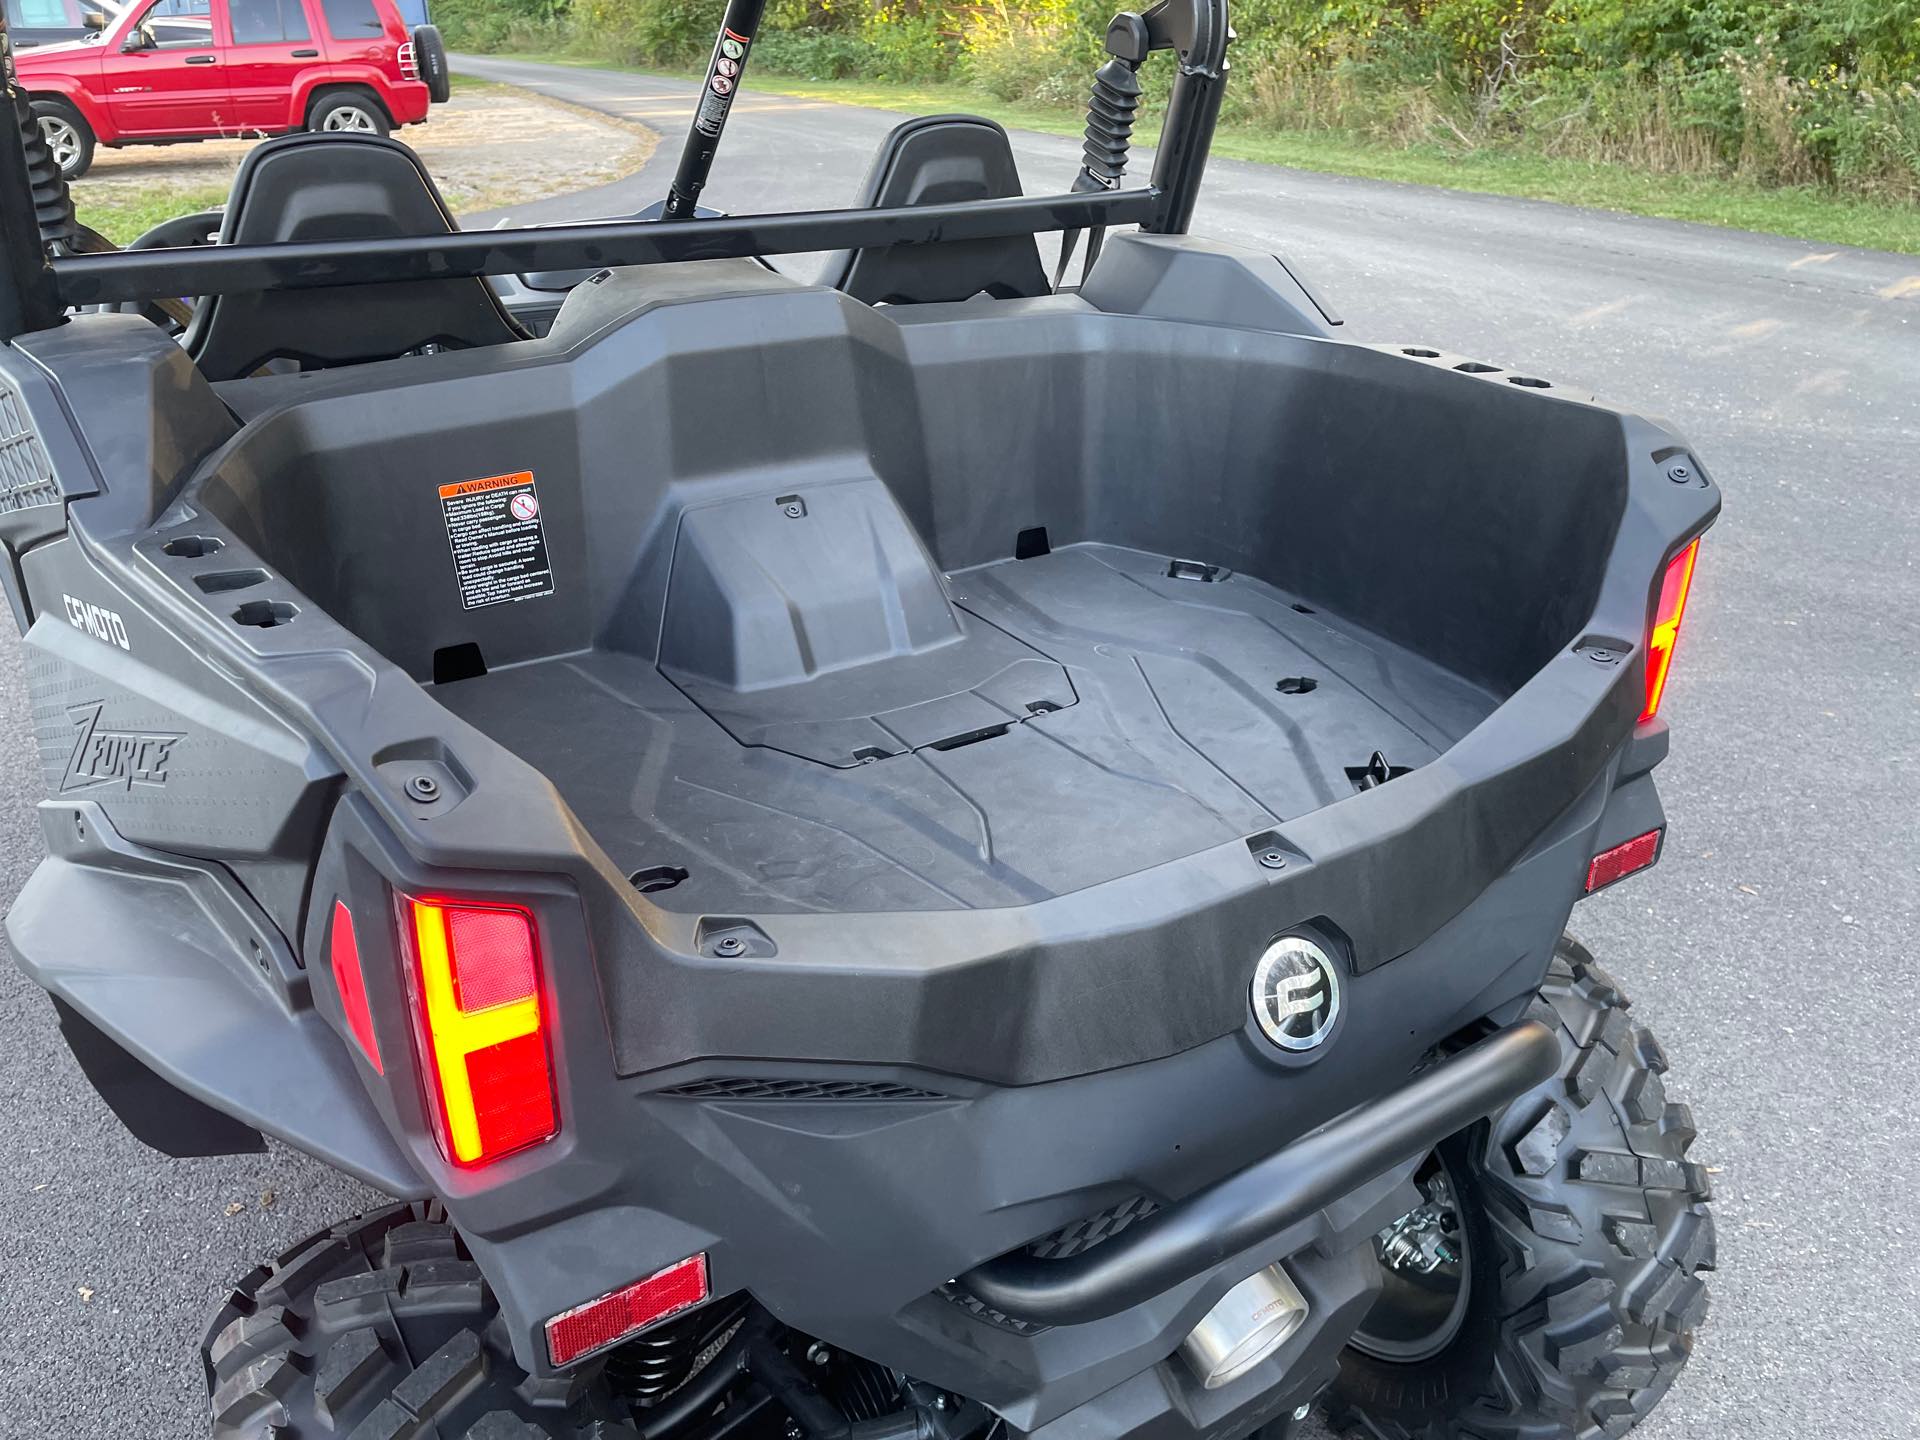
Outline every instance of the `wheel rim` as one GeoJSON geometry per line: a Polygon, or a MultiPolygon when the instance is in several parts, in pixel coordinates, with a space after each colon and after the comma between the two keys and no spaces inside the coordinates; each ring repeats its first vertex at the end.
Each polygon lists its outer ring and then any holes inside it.
{"type": "Polygon", "coordinates": [[[81,138],[76,127],[70,122],[58,116],[42,115],[39,119],[40,132],[54,161],[63,171],[71,169],[78,161],[82,148],[81,138]]]}
{"type": "Polygon", "coordinates": [[[1382,1274],[1382,1290],[1349,1344],[1380,1360],[1403,1363],[1422,1362],[1443,1350],[1458,1336],[1471,1300],[1472,1260],[1470,1236],[1460,1212],[1459,1187],[1447,1159],[1435,1151],[1416,1172],[1415,1181],[1426,1203],[1375,1237],[1375,1257],[1382,1274]],[[1397,1230],[1402,1236],[1396,1255],[1412,1250],[1417,1258],[1396,1262],[1388,1258],[1397,1230]],[[1426,1262],[1438,1260],[1430,1271],[1422,1268],[1426,1262]],[[1451,1216],[1450,1226],[1440,1218],[1451,1216]]]}
{"type": "Polygon", "coordinates": [[[347,106],[329,111],[322,121],[322,131],[366,133],[376,133],[376,126],[372,115],[363,109],[347,106]]]}

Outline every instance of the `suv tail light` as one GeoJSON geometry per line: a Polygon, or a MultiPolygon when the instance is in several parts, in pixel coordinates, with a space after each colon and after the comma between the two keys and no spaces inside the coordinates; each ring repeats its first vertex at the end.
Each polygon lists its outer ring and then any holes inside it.
{"type": "Polygon", "coordinates": [[[1645,705],[1639,718],[1642,723],[1655,717],[1662,698],[1687,601],[1699,544],[1697,537],[1668,563],[1650,626],[1648,640],[1645,705]]]}
{"type": "Polygon", "coordinates": [[[416,47],[409,41],[401,44],[397,49],[396,57],[402,77],[407,80],[418,80],[420,76],[416,47]]]}
{"type": "Polygon", "coordinates": [[[556,1102],[539,995],[540,979],[535,927],[531,911],[515,906],[401,897],[400,918],[429,1108],[443,1154],[457,1166],[480,1166],[553,1137],[558,1131],[556,1102]]]}

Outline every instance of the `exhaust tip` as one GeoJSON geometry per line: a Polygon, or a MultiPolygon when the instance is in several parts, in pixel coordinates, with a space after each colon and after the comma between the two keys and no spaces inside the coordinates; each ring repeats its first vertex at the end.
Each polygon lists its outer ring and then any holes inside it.
{"type": "Polygon", "coordinates": [[[1310,1314],[1307,1301],[1283,1269],[1275,1264],[1255,1273],[1229,1291],[1182,1342],[1181,1354],[1205,1389],[1215,1389],[1230,1383],[1263,1361],[1298,1331],[1310,1314]]]}

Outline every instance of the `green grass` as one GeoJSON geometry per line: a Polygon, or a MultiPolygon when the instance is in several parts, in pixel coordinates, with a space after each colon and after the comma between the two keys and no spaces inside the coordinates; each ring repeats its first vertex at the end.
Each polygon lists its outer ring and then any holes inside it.
{"type": "Polygon", "coordinates": [[[173,186],[144,191],[137,196],[96,199],[88,195],[83,180],[75,197],[78,219],[117,244],[125,245],[142,233],[167,220],[210,209],[228,200],[228,186],[173,186]]]}
{"type": "MultiPolygon", "coordinates": [[[[1723,177],[1654,175],[1619,166],[1559,160],[1498,148],[1457,153],[1436,147],[1394,149],[1344,135],[1223,125],[1217,134],[1212,154],[1319,172],[1550,201],[1569,205],[1771,233],[1815,242],[1920,254],[1920,206],[1844,196],[1812,188],[1768,188],[1723,177]]],[[[1047,133],[1078,136],[1084,121],[1074,110],[1004,102],[963,84],[907,84],[861,80],[822,81],[754,72],[748,90],[917,114],[956,110],[981,114],[1007,125],[1047,133]]],[[[659,73],[566,54],[541,54],[518,57],[565,65],[659,73]]],[[[1157,130],[1158,116],[1145,116],[1135,133],[1149,137],[1157,130]]]]}

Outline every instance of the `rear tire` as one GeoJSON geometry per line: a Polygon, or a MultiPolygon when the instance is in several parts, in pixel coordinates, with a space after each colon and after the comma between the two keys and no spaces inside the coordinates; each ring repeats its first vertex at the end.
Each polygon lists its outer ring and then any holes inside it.
{"type": "Polygon", "coordinates": [[[369,95],[356,91],[335,91],[316,100],[309,114],[307,129],[313,132],[363,134],[384,137],[391,132],[391,121],[381,104],[369,95]]]}
{"type": "Polygon", "coordinates": [[[451,74],[445,44],[440,31],[434,25],[423,25],[414,30],[411,36],[420,77],[428,86],[431,103],[442,104],[449,100],[451,91],[451,74]]]}
{"type": "Polygon", "coordinates": [[[249,1274],[212,1318],[202,1350],[215,1440],[372,1440],[433,1435],[501,1440],[575,1440],[624,1432],[600,1424],[615,1418],[607,1388],[590,1366],[558,1388],[529,1385],[511,1355],[491,1292],[438,1206],[400,1204],[335,1226],[249,1274]]]}
{"type": "Polygon", "coordinates": [[[56,99],[36,99],[31,102],[31,111],[63,179],[70,182],[81,178],[90,169],[96,149],[95,136],[83,116],[69,103],[56,99]]]}
{"type": "Polygon", "coordinates": [[[1465,1311],[1442,1343],[1416,1361],[1379,1358],[1389,1345],[1347,1349],[1327,1404],[1334,1427],[1382,1440],[1588,1440],[1621,1435],[1651,1412],[1688,1360],[1708,1299],[1700,1273],[1713,1269],[1715,1245],[1706,1172],[1683,1158],[1696,1133],[1690,1110],[1665,1098],[1666,1056],[1650,1033],[1627,1020],[1628,1000],[1578,941],[1564,937],[1531,1015],[1556,1031],[1563,1051],[1560,1075],[1499,1114],[1444,1144],[1438,1153],[1454,1186],[1465,1254],[1465,1311]]]}

